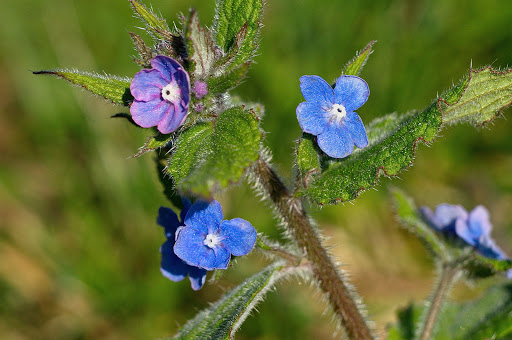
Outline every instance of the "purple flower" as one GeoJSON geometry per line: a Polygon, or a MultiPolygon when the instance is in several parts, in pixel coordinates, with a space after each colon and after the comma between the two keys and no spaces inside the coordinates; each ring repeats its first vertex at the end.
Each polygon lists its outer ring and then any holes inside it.
{"type": "Polygon", "coordinates": [[[247,221],[241,218],[237,218],[230,220],[223,220],[223,214],[221,205],[218,201],[214,200],[212,202],[200,201],[195,202],[186,215],[184,222],[185,226],[179,228],[174,249],[175,254],[189,265],[209,270],[218,269],[226,269],[230,260],[231,255],[240,256],[248,254],[252,249],[255,243],[257,235],[254,227],[247,221]]]}
{"type": "Polygon", "coordinates": [[[466,210],[460,205],[441,204],[436,207],[434,214],[428,207],[421,207],[420,211],[424,218],[432,228],[439,232],[461,239],[467,244],[474,247],[484,256],[492,259],[503,260],[508,258],[503,251],[496,245],[490,234],[492,227],[487,209],[480,205],[476,207],[468,214],[466,210]]]}
{"type": "MultiPolygon", "coordinates": [[[[164,207],[160,207],[159,211],[159,215],[156,222],[165,229],[165,234],[168,240],[160,247],[161,257],[161,271],[164,276],[172,281],[177,282],[182,280],[188,275],[193,289],[198,290],[204,285],[207,271],[204,269],[188,265],[179,258],[178,258],[174,252],[175,238],[177,229],[184,225],[178,221],[178,217],[171,209],[164,207]]],[[[184,207],[180,215],[182,221],[186,213],[190,207],[190,203],[183,199],[184,207]]]]}
{"type": "Polygon", "coordinates": [[[314,76],[302,76],[300,87],[306,102],[302,102],[296,109],[297,119],[303,131],[317,136],[318,147],[329,156],[335,158],[345,158],[353,152],[354,145],[360,148],[367,147],[368,139],[362,120],[354,110],[362,106],[367,100],[369,96],[369,87],[364,80],[356,76],[345,75],[338,78],[334,90],[322,77],[314,76]]]}
{"type": "Polygon", "coordinates": [[[184,122],[188,114],[190,98],[190,82],[188,74],[178,62],[172,58],[160,55],[155,57],[151,61],[152,69],[143,69],[135,75],[130,87],[130,91],[134,98],[130,108],[131,115],[135,123],[142,127],[147,128],[156,126],[161,133],[166,134],[173,132],[184,122]]]}

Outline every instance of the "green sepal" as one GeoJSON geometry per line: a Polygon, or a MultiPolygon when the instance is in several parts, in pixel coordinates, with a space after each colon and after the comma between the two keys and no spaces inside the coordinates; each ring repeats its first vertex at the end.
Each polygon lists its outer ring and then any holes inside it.
{"type": "Polygon", "coordinates": [[[261,26],[260,21],[263,9],[263,0],[217,0],[216,13],[213,29],[216,33],[215,38],[217,45],[227,54],[231,48],[237,45],[238,52],[234,62],[233,60],[234,67],[244,64],[254,56],[257,47],[258,33],[261,26]],[[244,33],[239,35],[242,29],[244,33]],[[243,39],[243,42],[236,39],[243,39]],[[246,28],[243,28],[246,24],[246,28]]]}
{"type": "MultiPolygon", "coordinates": [[[[305,192],[307,196],[318,204],[331,204],[355,199],[361,192],[376,185],[380,175],[394,176],[411,165],[418,143],[433,141],[439,130],[441,123],[441,116],[435,104],[421,112],[414,114],[407,114],[396,118],[401,122],[397,124],[389,122],[385,124],[379,124],[379,133],[371,132],[372,138],[368,147],[355,150],[352,155],[344,159],[329,159],[328,166],[324,168],[322,173],[316,176],[314,181],[310,183],[305,192]]],[[[379,123],[383,121],[379,119],[379,123]]]]}
{"type": "Polygon", "coordinates": [[[198,313],[193,319],[189,320],[173,339],[232,339],[235,333],[249,314],[253,311],[257,303],[261,301],[267,292],[283,274],[279,271],[283,268],[283,263],[279,262],[271,265],[259,273],[254,275],[232,290],[225,295],[210,307],[198,313]]]}
{"type": "Polygon", "coordinates": [[[488,258],[475,252],[472,256],[464,262],[462,267],[465,269],[467,277],[476,279],[480,278],[484,278],[495,275],[500,272],[504,272],[512,268],[512,260],[508,259],[504,260],[500,260],[488,258]]]}
{"type": "Polygon", "coordinates": [[[128,106],[133,100],[129,87],[130,87],[131,79],[126,77],[121,77],[109,75],[102,75],[94,73],[84,72],[74,70],[60,69],[55,70],[41,71],[33,72],[35,74],[44,74],[56,76],[67,80],[73,84],[81,87],[113,103],[128,106]]]}
{"type": "Polygon", "coordinates": [[[376,41],[377,40],[373,40],[366,45],[364,49],[357,53],[355,57],[347,63],[343,70],[341,74],[344,75],[351,75],[358,76],[361,72],[369,57],[373,52],[373,46],[376,41]]]}
{"type": "Polygon", "coordinates": [[[443,116],[443,125],[450,125],[462,122],[480,126],[492,120],[502,112],[506,108],[512,104],[512,74],[511,69],[501,72],[493,70],[490,66],[479,70],[470,70],[469,76],[464,79],[456,86],[446,93],[438,102],[439,109],[443,116]]]}
{"type": "Polygon", "coordinates": [[[133,157],[138,157],[148,152],[164,147],[170,143],[175,137],[175,134],[166,134],[158,133],[154,136],[151,136],[145,143],[133,157]]]}
{"type": "Polygon", "coordinates": [[[151,51],[146,45],[143,39],[138,35],[134,33],[130,32],[128,32],[130,35],[134,44],[135,48],[137,51],[139,55],[140,59],[134,59],[135,63],[136,62],[144,68],[150,68],[150,61],[153,57],[153,55],[151,51]]]}
{"type": "Polygon", "coordinates": [[[180,153],[189,158],[186,169],[182,167],[173,155],[169,163],[168,170],[171,175],[178,175],[175,179],[181,192],[190,193],[204,197],[211,197],[213,192],[226,187],[238,181],[248,167],[259,158],[259,152],[261,137],[261,133],[259,129],[259,120],[252,110],[246,110],[242,107],[234,107],[221,114],[215,124],[211,136],[204,135],[203,139],[193,151],[188,150],[191,146],[187,146],[187,150],[180,153]],[[178,172],[174,167],[181,168],[178,172]]]}
{"type": "Polygon", "coordinates": [[[428,250],[435,256],[444,260],[448,260],[450,257],[448,250],[442,241],[437,235],[436,231],[429,227],[420,216],[416,207],[412,199],[401,190],[397,188],[393,187],[390,190],[392,196],[395,209],[398,218],[404,228],[419,238],[428,250]]]}
{"type": "Polygon", "coordinates": [[[192,126],[182,132],[173,148],[174,150],[166,168],[166,172],[173,177],[175,183],[179,183],[191,173],[204,159],[208,155],[209,149],[208,143],[213,132],[213,124],[210,122],[202,122],[192,126]]]}
{"type": "Polygon", "coordinates": [[[221,94],[235,87],[239,84],[246,74],[249,69],[251,62],[246,63],[241,65],[233,70],[229,72],[224,73],[218,77],[213,77],[208,78],[207,83],[208,89],[211,94],[221,94]]]}
{"type": "Polygon", "coordinates": [[[129,0],[137,16],[145,23],[147,27],[149,32],[153,34],[157,37],[168,41],[169,35],[169,28],[166,22],[163,18],[160,18],[150,10],[146,6],[139,2],[135,0],[129,0]]]}
{"type": "Polygon", "coordinates": [[[306,187],[312,180],[314,175],[321,172],[321,167],[319,155],[319,149],[316,143],[315,136],[307,133],[303,133],[302,137],[298,141],[296,152],[296,159],[297,165],[299,172],[300,177],[303,182],[303,186],[306,187]]]}
{"type": "Polygon", "coordinates": [[[190,11],[184,27],[184,35],[186,43],[189,65],[188,71],[190,72],[194,79],[203,79],[209,76],[215,60],[215,54],[212,37],[210,31],[201,27],[196,10],[192,9],[190,11]]]}

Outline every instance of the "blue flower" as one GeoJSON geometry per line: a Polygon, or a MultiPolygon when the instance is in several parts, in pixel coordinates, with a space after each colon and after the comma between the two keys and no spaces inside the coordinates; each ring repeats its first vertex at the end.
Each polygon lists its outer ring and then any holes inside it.
{"type": "Polygon", "coordinates": [[[221,205],[218,201],[214,200],[212,202],[200,201],[195,202],[186,215],[184,222],[185,226],[179,228],[174,249],[175,254],[189,265],[209,270],[220,269],[226,269],[230,260],[231,255],[240,256],[248,254],[254,246],[257,236],[255,228],[247,221],[241,218],[237,218],[230,220],[223,220],[223,214],[221,205]]]}
{"type": "Polygon", "coordinates": [[[338,78],[334,89],[322,78],[314,75],[310,76],[305,75],[300,78],[300,85],[301,91],[306,101],[298,105],[296,112],[299,124],[304,132],[317,136],[317,143],[321,150],[331,157],[336,158],[345,158],[353,152],[354,145],[360,148],[367,147],[368,141],[366,131],[361,119],[355,111],[365,103],[369,96],[369,87],[364,80],[356,76],[345,75],[338,78]]]}
{"type": "MultiPolygon", "coordinates": [[[[204,269],[188,265],[175,255],[174,250],[176,231],[183,224],[178,221],[178,217],[171,209],[164,207],[160,207],[157,222],[160,225],[165,229],[165,234],[168,240],[160,247],[161,257],[161,271],[164,276],[172,281],[177,282],[182,280],[188,275],[193,289],[198,290],[204,285],[207,271],[204,269]]],[[[180,215],[182,222],[186,213],[190,207],[190,203],[183,199],[184,207],[180,215]]]]}
{"type": "Polygon", "coordinates": [[[160,55],[155,57],[151,61],[152,69],[143,69],[135,75],[130,87],[130,91],[134,99],[130,107],[130,111],[134,122],[140,126],[146,128],[156,126],[161,133],[166,134],[173,132],[185,121],[189,110],[190,94],[190,82],[188,74],[178,62],[172,58],[160,55]]]}
{"type": "Polygon", "coordinates": [[[467,244],[474,247],[479,253],[488,258],[500,260],[508,259],[505,254],[495,243],[490,234],[492,227],[487,209],[481,205],[476,207],[468,214],[466,210],[460,205],[441,204],[436,207],[434,214],[428,207],[421,207],[420,211],[424,218],[432,228],[439,232],[461,239],[467,244]]]}

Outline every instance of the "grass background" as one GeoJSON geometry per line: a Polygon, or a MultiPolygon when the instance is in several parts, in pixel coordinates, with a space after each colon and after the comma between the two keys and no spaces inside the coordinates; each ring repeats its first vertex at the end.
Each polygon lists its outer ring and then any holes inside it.
{"type": "MultiPolygon", "coordinates": [[[[174,334],[178,326],[225,291],[259,269],[265,262],[255,254],[239,260],[216,285],[208,285],[195,294],[187,281],[173,283],[160,276],[158,248],[165,238],[155,221],[158,206],[166,204],[149,155],[136,159],[129,158],[146,139],[148,132],[108,117],[123,110],[56,79],[32,75],[30,71],[64,66],[131,77],[138,71],[128,31],[139,33],[140,22],[133,17],[128,1],[28,0],[4,0],[0,16],[0,333],[5,339],[137,339],[160,338],[174,334]]],[[[288,178],[293,162],[294,141],[300,134],[294,108],[303,100],[298,87],[300,75],[315,74],[333,81],[345,63],[371,40],[379,40],[362,76],[372,89],[369,101],[358,111],[365,123],[386,113],[423,108],[465,74],[471,65],[504,67],[512,63],[512,3],[504,0],[443,0],[348,1],[276,0],[267,2],[259,55],[244,84],[234,91],[245,99],[261,101],[267,109],[263,125],[278,171],[288,178]]],[[[312,212],[368,305],[370,314],[382,331],[394,318],[394,311],[412,301],[419,301],[427,296],[434,268],[420,244],[400,230],[394,219],[386,187],[392,182],[412,195],[419,204],[433,206],[441,202],[460,203],[469,209],[484,203],[491,212],[495,238],[505,251],[512,255],[512,122],[501,118],[481,130],[467,125],[446,129],[431,147],[420,146],[414,166],[397,180],[382,179],[376,190],[368,191],[352,204],[323,208],[312,212]]],[[[237,339],[329,339],[334,327],[319,294],[307,284],[284,282],[258,307],[259,313],[248,319],[237,339]]],[[[280,236],[269,209],[255,198],[248,186],[241,184],[220,197],[226,218],[241,217],[251,221],[259,230],[276,237],[280,236]]],[[[203,23],[210,25],[214,10],[214,1],[152,0],[152,4],[170,22],[190,7],[198,8],[203,23]]],[[[458,286],[452,296],[458,300],[478,296],[479,289],[458,286]]]]}

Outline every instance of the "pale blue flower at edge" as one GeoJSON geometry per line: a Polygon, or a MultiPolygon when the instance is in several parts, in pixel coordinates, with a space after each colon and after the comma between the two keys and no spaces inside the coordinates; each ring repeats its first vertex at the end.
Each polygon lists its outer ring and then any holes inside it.
{"type": "Polygon", "coordinates": [[[336,158],[343,158],[353,153],[354,145],[360,148],[368,146],[368,139],[364,125],[361,119],[355,111],[367,101],[370,92],[367,84],[361,77],[344,75],[338,78],[334,89],[321,77],[314,75],[305,75],[300,78],[300,85],[301,91],[306,101],[299,104],[296,110],[297,117],[300,127],[305,132],[317,136],[317,143],[321,150],[331,157],[336,158]]]}
{"type": "MultiPolygon", "coordinates": [[[[421,207],[419,210],[428,225],[437,231],[444,234],[461,239],[467,244],[474,247],[480,254],[488,258],[499,260],[509,259],[506,255],[495,243],[490,235],[492,227],[488,210],[484,207],[480,205],[476,207],[469,213],[460,205],[442,204],[437,206],[434,213],[429,207],[421,207]]],[[[507,272],[507,277],[512,278],[512,269],[507,272]]]]}
{"type": "Polygon", "coordinates": [[[177,237],[174,251],[177,256],[189,265],[209,270],[220,269],[227,269],[231,255],[240,256],[248,254],[252,249],[256,241],[257,235],[255,228],[247,221],[241,218],[237,218],[230,220],[223,220],[223,214],[221,205],[218,201],[214,200],[212,202],[200,201],[195,202],[186,215],[183,226],[177,231],[177,237]]]}
{"type": "MultiPolygon", "coordinates": [[[[207,271],[204,269],[188,265],[174,254],[174,247],[177,229],[184,224],[178,220],[177,216],[170,208],[160,207],[157,223],[164,228],[167,241],[160,247],[161,257],[161,273],[170,280],[175,282],[182,281],[188,274],[193,290],[200,290],[205,283],[207,271]]],[[[184,220],[184,216],[190,207],[190,203],[183,199],[184,207],[180,215],[182,221],[184,220]]]]}
{"type": "Polygon", "coordinates": [[[134,99],[130,107],[130,111],[133,121],[138,125],[145,128],[156,126],[161,133],[166,134],[170,133],[174,131],[183,124],[189,111],[190,95],[190,82],[189,75],[177,61],[169,57],[160,55],[155,57],[151,61],[152,69],[144,69],[135,74],[130,86],[130,91],[134,99]]]}

